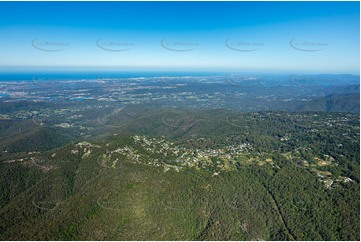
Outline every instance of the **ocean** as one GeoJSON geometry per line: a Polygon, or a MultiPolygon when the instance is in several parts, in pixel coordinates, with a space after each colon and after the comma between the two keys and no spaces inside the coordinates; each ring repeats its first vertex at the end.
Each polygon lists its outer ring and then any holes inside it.
{"type": "Polygon", "coordinates": [[[189,72],[153,71],[93,71],[54,71],[32,72],[7,72],[3,71],[5,72],[0,72],[0,81],[4,82],[9,81],[44,81],[67,80],[80,80],[84,79],[88,80],[102,78],[129,78],[150,77],[154,77],[169,76],[173,77],[180,76],[205,76],[224,75],[224,73],[196,72],[189,72]]]}

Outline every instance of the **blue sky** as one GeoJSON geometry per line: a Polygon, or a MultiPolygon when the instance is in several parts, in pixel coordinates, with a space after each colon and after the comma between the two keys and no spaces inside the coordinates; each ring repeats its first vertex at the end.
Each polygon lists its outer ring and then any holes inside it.
{"type": "Polygon", "coordinates": [[[52,67],[71,68],[94,68],[160,70],[196,70],[290,72],[325,73],[347,73],[358,74],[360,62],[359,2],[106,2],[0,2],[0,69],[5,70],[9,67],[25,67],[34,66],[38,68],[52,67]]]}

